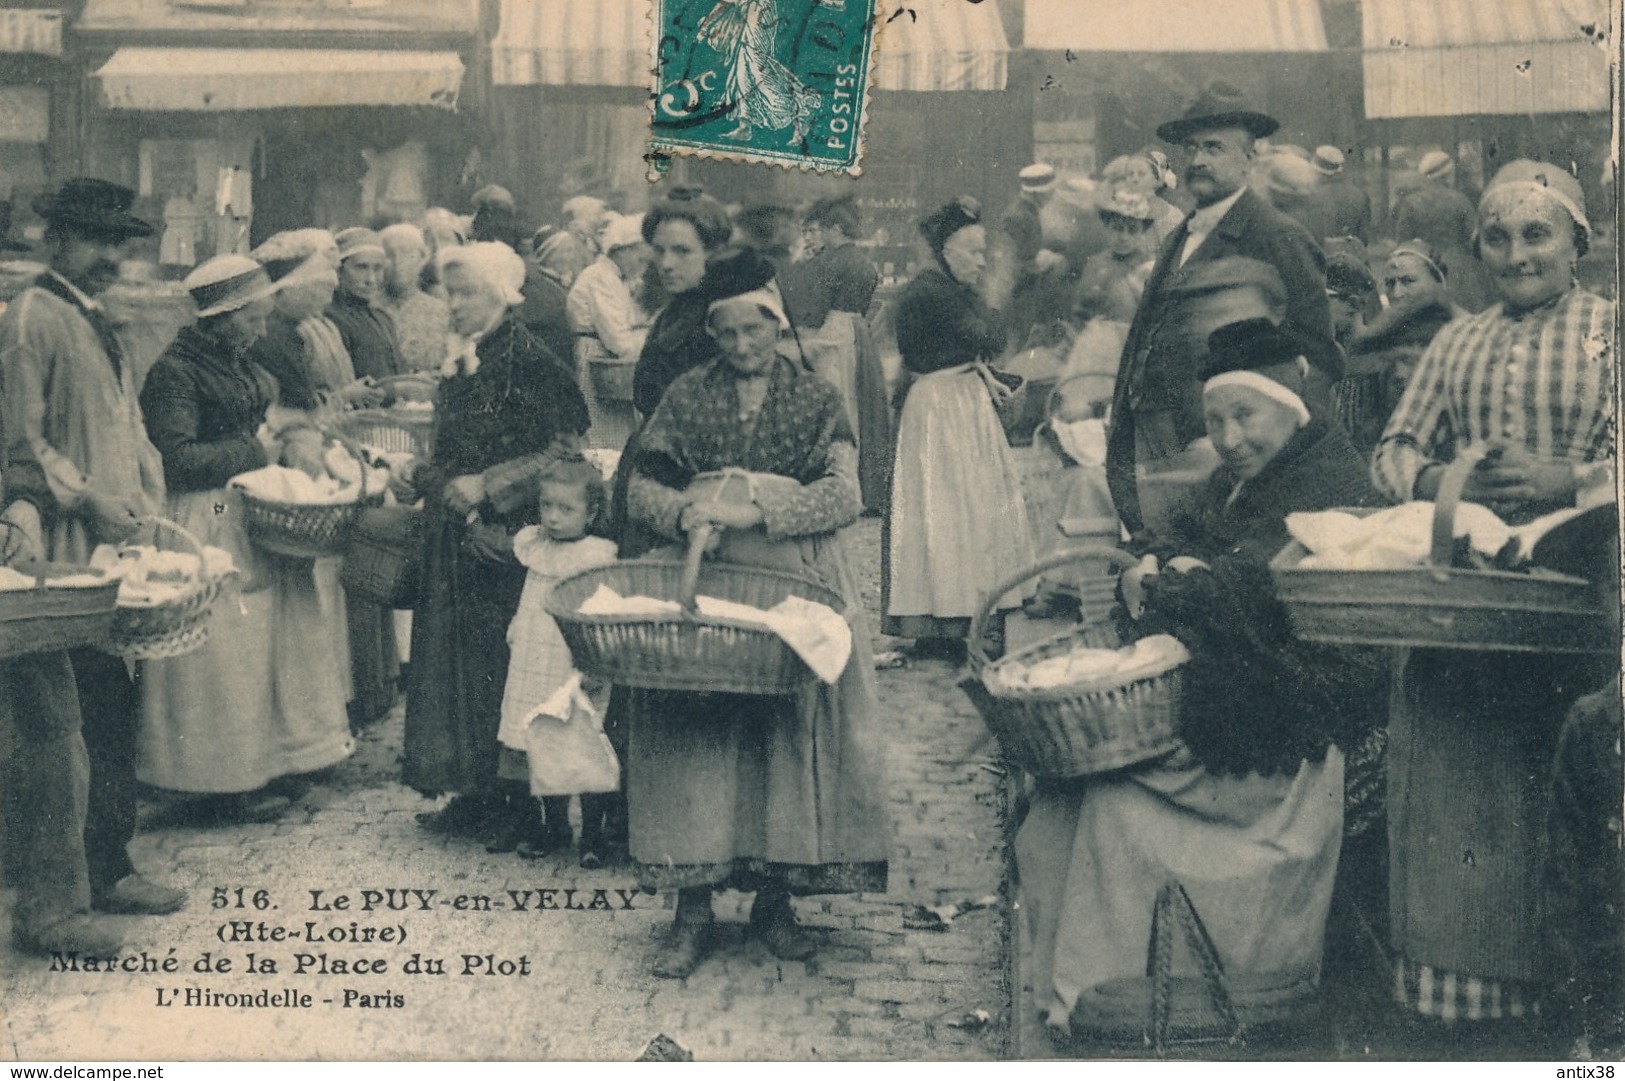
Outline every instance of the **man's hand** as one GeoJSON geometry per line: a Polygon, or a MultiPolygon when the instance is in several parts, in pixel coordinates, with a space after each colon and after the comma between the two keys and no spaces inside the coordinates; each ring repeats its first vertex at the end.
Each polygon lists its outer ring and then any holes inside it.
{"type": "Polygon", "coordinates": [[[475,510],[485,500],[485,488],[483,478],[480,474],[469,474],[454,478],[446,486],[442,493],[442,497],[448,508],[457,514],[465,515],[475,510]]]}
{"type": "Polygon", "coordinates": [[[85,504],[99,539],[116,544],[123,543],[136,534],[141,527],[139,506],[134,500],[92,489],[85,497],[85,504]]]}

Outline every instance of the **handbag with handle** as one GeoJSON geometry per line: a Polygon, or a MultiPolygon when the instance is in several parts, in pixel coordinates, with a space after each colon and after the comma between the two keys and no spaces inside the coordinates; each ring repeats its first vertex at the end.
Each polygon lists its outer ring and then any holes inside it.
{"type": "Polygon", "coordinates": [[[1154,901],[1145,976],[1113,979],[1082,993],[1071,1014],[1071,1029],[1079,1038],[1117,1044],[1138,1044],[1152,1048],[1159,1057],[1177,1047],[1222,1044],[1237,1048],[1245,1044],[1249,1031],[1264,1026],[1287,1024],[1303,1019],[1319,1001],[1317,973],[1297,970],[1246,974],[1227,972],[1206,928],[1183,885],[1171,876],[1159,890],[1154,901]],[[1198,976],[1174,976],[1175,945],[1182,939],[1200,971],[1198,976]]]}

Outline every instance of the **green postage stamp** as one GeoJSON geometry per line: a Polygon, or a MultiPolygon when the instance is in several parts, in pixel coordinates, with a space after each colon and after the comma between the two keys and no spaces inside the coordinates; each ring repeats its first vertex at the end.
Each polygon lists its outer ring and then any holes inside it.
{"type": "Polygon", "coordinates": [[[658,80],[652,101],[651,146],[655,154],[682,154],[776,164],[858,175],[875,29],[875,0],[654,0],[654,57],[658,80]]]}

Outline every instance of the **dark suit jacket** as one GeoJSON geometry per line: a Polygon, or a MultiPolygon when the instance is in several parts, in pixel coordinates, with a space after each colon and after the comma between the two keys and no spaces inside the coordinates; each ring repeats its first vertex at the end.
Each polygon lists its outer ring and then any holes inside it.
{"type": "MultiPolygon", "coordinates": [[[[1205,264],[1230,256],[1248,257],[1275,267],[1286,288],[1283,324],[1330,341],[1332,333],[1323,252],[1306,229],[1247,189],[1182,267],[1177,262],[1187,234],[1184,229],[1174,231],[1160,252],[1128,333],[1116,382],[1107,457],[1108,482],[1118,514],[1133,533],[1144,529],[1135,477],[1137,425],[1148,424],[1168,429],[1182,447],[1205,434],[1198,369],[1203,357],[1192,353],[1174,322],[1180,317],[1166,299],[1171,290],[1205,264]]],[[[1323,373],[1330,382],[1340,377],[1341,371],[1323,373]]]]}

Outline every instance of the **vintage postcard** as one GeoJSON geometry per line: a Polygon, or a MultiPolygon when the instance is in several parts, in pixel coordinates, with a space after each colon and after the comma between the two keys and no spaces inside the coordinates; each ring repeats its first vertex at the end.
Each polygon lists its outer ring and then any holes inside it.
{"type": "Polygon", "coordinates": [[[1243,1060],[1612,1062],[1625,1046],[1619,933],[1618,13],[1594,0],[845,0],[17,0],[0,10],[0,1056],[17,1063],[1243,1060]]]}

